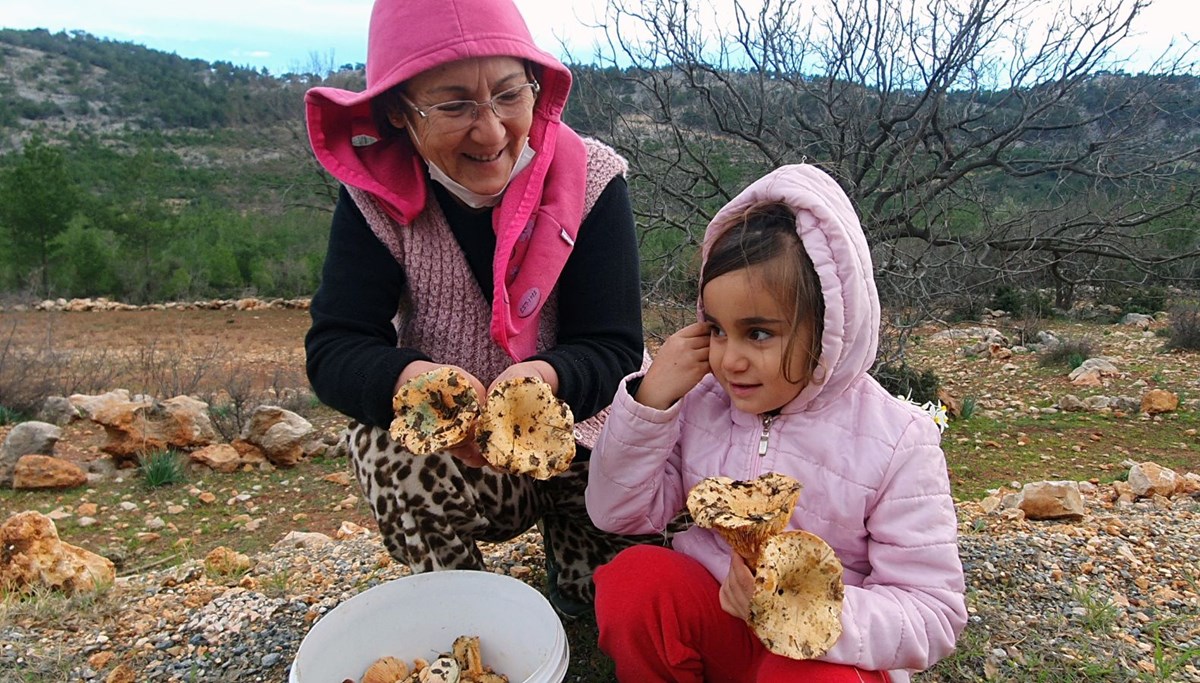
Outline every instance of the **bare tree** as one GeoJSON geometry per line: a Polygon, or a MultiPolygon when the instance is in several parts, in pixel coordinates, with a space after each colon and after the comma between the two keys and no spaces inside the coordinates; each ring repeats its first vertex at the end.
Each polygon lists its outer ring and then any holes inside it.
{"type": "Polygon", "coordinates": [[[713,212],[753,179],[784,163],[814,162],[836,178],[859,209],[874,252],[881,290],[889,303],[921,308],[953,296],[978,296],[1001,283],[1054,288],[1058,305],[1069,306],[1077,286],[1156,281],[1196,283],[1200,241],[1197,222],[1196,45],[1170,45],[1145,74],[1128,75],[1121,49],[1149,0],[1093,0],[1085,6],[1022,0],[841,0],[818,5],[793,0],[765,0],[753,14],[735,2],[724,24],[705,23],[708,3],[695,0],[614,0],[603,28],[608,42],[595,56],[599,67],[582,69],[572,113],[584,129],[608,139],[629,158],[651,297],[690,306],[694,276],[687,257],[713,212]]]}
{"type": "Polygon", "coordinates": [[[302,172],[282,173],[280,183],[275,189],[279,194],[283,207],[330,212],[336,202],[340,185],[317,161],[310,145],[305,119],[304,94],[310,87],[329,86],[358,91],[365,88],[365,65],[345,64],[337,67],[332,50],[326,53],[310,51],[307,65],[292,64],[290,72],[281,77],[281,86],[268,95],[274,98],[272,109],[278,112],[279,125],[269,132],[277,142],[279,156],[283,163],[302,172]]]}

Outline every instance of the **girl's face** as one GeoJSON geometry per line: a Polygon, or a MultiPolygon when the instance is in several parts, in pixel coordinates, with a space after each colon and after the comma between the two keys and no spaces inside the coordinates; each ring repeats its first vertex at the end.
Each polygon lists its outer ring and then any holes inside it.
{"type": "MultiPolygon", "coordinates": [[[[478,116],[470,125],[459,130],[447,130],[455,126],[440,125],[437,116],[423,118],[415,112],[394,111],[389,117],[397,127],[409,126],[412,139],[419,153],[456,181],[476,193],[490,195],[503,190],[522,151],[532,124],[532,95],[525,91],[530,103],[526,114],[500,119],[489,106],[478,107],[478,116]]],[[[463,100],[487,103],[497,94],[530,81],[522,61],[509,56],[466,59],[435,67],[408,80],[406,96],[418,107],[424,109],[450,101],[463,100]]]]}
{"type": "MultiPolygon", "coordinates": [[[[734,406],[747,413],[760,414],[777,410],[796,397],[806,384],[789,382],[782,371],[792,326],[789,314],[771,295],[761,276],[761,266],[754,266],[726,273],[713,279],[703,288],[702,299],[705,318],[710,324],[709,363],[713,374],[730,397],[734,406]]],[[[807,322],[799,326],[800,337],[791,347],[795,350],[787,360],[788,376],[803,377],[806,363],[803,349],[810,348],[813,325],[807,322]]]]}

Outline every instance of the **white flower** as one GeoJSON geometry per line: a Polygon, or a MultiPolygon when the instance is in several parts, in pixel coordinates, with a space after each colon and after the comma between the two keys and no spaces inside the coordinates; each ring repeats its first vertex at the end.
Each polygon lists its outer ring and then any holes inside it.
{"type": "Polygon", "coordinates": [[[896,395],[897,398],[910,404],[916,406],[924,411],[932,418],[940,433],[944,431],[948,425],[949,419],[946,407],[940,401],[934,402],[928,401],[922,404],[918,404],[911,399],[911,392],[907,395],[896,395]]]}

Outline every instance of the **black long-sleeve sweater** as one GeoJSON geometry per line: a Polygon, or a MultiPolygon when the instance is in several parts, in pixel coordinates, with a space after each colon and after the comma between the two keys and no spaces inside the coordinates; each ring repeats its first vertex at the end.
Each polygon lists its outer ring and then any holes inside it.
{"type": "MultiPolygon", "coordinates": [[[[406,274],[372,230],[344,187],[335,209],[321,283],[311,302],[312,325],[305,339],[308,378],[320,401],[363,423],[387,427],[393,416],[391,401],[396,381],[404,367],[413,361],[452,357],[452,350],[397,348],[397,334],[392,322],[407,281],[406,274]]],[[[577,420],[584,420],[609,405],[620,379],[640,366],[643,346],[638,251],[626,183],[619,175],[608,184],[579,228],[575,246],[558,281],[558,333],[556,346],[529,358],[547,361],[559,376],[558,396],[570,406],[577,420]]],[[[492,303],[492,259],[496,243],[491,210],[474,211],[456,202],[438,183],[429,183],[472,270],[482,296],[492,303]]],[[[486,386],[492,378],[479,378],[486,386]]]]}

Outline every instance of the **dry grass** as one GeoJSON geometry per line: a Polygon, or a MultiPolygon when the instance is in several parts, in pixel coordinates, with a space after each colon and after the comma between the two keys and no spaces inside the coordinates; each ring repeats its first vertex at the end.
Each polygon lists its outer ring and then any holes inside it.
{"type": "MultiPolygon", "coordinates": [[[[1197,471],[1200,421],[1193,410],[1155,418],[1107,413],[1044,413],[1064,394],[1136,395],[1147,388],[1166,388],[1186,400],[1200,395],[1200,352],[1163,352],[1163,337],[1148,337],[1133,328],[1045,321],[1042,326],[1065,338],[1087,338],[1094,343],[1094,353],[1112,357],[1125,374],[1104,387],[1084,389],[1070,385],[1066,366],[1043,367],[1032,353],[1003,360],[955,355],[959,342],[931,342],[929,328],[911,339],[908,361],[915,369],[934,368],[943,387],[960,397],[972,397],[977,407],[971,420],[952,421],[943,438],[956,497],[973,500],[1008,482],[1066,478],[1108,481],[1123,475],[1125,460],[1153,460],[1181,471],[1197,471]]],[[[211,312],[0,314],[0,352],[15,358],[48,360],[39,368],[22,363],[26,377],[47,377],[62,387],[87,387],[94,392],[120,387],[160,394],[186,389],[212,398],[214,422],[226,421],[222,432],[232,431],[261,395],[287,396],[294,387],[303,387],[302,339],[308,323],[307,312],[293,311],[211,312]]],[[[150,489],[131,471],[120,471],[120,479],[87,489],[65,492],[0,492],[0,518],[23,509],[70,513],[57,524],[65,541],[120,558],[122,576],[201,557],[221,544],[248,554],[259,553],[295,527],[332,534],[343,519],[371,527],[371,515],[353,483],[324,479],[348,471],[344,461],[321,457],[293,470],[223,474],[193,470],[186,483],[150,489]],[[96,503],[105,523],[83,527],[75,511],[82,502],[96,503]],[[147,535],[146,518],[160,517],[171,526],[169,532],[147,535]],[[215,503],[199,503],[199,492],[212,492],[215,503]]],[[[44,617],[79,619],[81,626],[108,619],[102,604],[71,603],[46,596],[30,601],[6,600],[0,608],[0,621],[44,617]]],[[[613,681],[611,664],[595,645],[595,622],[583,620],[566,625],[573,653],[569,681],[613,681]]],[[[939,680],[969,680],[977,668],[969,629],[956,657],[939,668],[939,680]]],[[[3,680],[49,680],[78,662],[50,657],[29,664],[28,672],[0,671],[3,680]]],[[[67,427],[62,442],[88,452],[103,438],[96,426],[78,423],[67,427]]],[[[1107,681],[1105,671],[1061,672],[1031,668],[1028,680],[1107,681]]],[[[331,410],[300,405],[320,430],[334,434],[345,421],[331,410]]],[[[17,366],[0,356],[0,392],[15,382],[17,366]]],[[[287,575],[272,580],[281,592],[287,588],[287,575]]]]}

